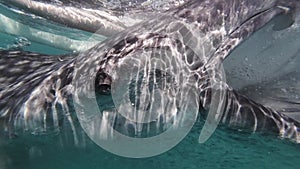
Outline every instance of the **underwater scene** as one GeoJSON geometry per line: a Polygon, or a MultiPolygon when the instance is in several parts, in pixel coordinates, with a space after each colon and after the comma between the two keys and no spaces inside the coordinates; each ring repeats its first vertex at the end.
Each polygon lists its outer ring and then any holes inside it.
{"type": "Polygon", "coordinates": [[[235,169],[246,168],[299,169],[300,163],[300,0],[99,0],[0,0],[0,169],[121,169],[133,169],[137,168],[150,169],[235,169]]]}

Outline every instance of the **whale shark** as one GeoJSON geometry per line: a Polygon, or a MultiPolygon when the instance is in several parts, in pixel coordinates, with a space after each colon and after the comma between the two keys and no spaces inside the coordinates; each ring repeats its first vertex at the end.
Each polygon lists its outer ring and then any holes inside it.
{"type": "MultiPolygon", "coordinates": [[[[186,86],[192,86],[201,116],[207,117],[199,138],[199,142],[205,142],[219,123],[238,129],[246,129],[252,132],[266,132],[275,133],[282,137],[300,142],[299,130],[300,124],[296,119],[290,117],[269,105],[267,106],[248,97],[246,92],[237,91],[225,81],[222,70],[222,64],[234,49],[274,18],[281,15],[287,15],[294,19],[299,13],[299,2],[295,0],[286,1],[274,0],[261,0],[257,1],[247,0],[194,0],[187,2],[181,6],[161,13],[152,19],[134,25],[83,52],[64,55],[47,55],[24,51],[0,51],[0,114],[3,130],[11,134],[17,132],[16,128],[22,128],[26,130],[39,130],[44,131],[50,128],[59,128],[61,121],[66,120],[72,128],[74,139],[78,141],[75,127],[78,114],[74,114],[74,105],[80,96],[73,93],[81,93],[90,98],[91,91],[105,97],[113,94],[112,86],[126,86],[126,84],[113,83],[125,77],[133,77],[130,71],[122,71],[121,67],[127,64],[145,62],[156,62],[158,57],[161,61],[158,65],[167,65],[168,62],[173,63],[154,73],[165,79],[164,83],[154,77],[155,84],[166,83],[177,84],[184,83],[179,79],[166,78],[171,74],[179,74],[174,67],[177,62],[183,63],[186,77],[194,79],[185,81],[186,86]],[[87,85],[91,77],[96,79],[87,85]],[[176,62],[171,59],[176,58],[176,62]]],[[[145,102],[144,96],[138,97],[133,96],[132,105],[139,105],[145,102]]],[[[170,98],[177,93],[176,89],[167,91],[166,95],[170,98]]],[[[159,122],[165,122],[166,116],[161,116],[159,122]]],[[[139,85],[139,79],[129,85],[139,85]]],[[[148,70],[142,69],[137,71],[146,74],[148,70]]],[[[153,86],[150,82],[146,80],[146,86],[153,86]]],[[[106,112],[113,112],[112,108],[106,108],[106,112]]],[[[180,106],[173,107],[175,111],[180,110],[180,106]]],[[[127,125],[120,128],[129,130],[127,125]]],[[[152,94],[152,101],[156,99],[152,94]]],[[[179,104],[177,100],[174,104],[179,104]]]]}

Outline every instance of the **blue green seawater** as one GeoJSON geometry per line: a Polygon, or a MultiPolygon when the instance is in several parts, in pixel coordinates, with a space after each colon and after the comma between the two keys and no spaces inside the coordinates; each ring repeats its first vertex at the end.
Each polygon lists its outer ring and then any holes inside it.
{"type": "MultiPolygon", "coordinates": [[[[104,150],[91,141],[83,132],[80,136],[84,142],[78,146],[74,145],[71,135],[73,133],[69,130],[59,132],[40,134],[23,134],[11,139],[1,137],[0,144],[0,169],[255,169],[296,169],[300,168],[300,145],[288,140],[282,139],[275,136],[258,133],[254,134],[237,130],[233,130],[220,126],[208,141],[203,144],[198,144],[198,139],[201,128],[201,122],[198,121],[187,136],[175,147],[169,151],[154,157],[139,159],[134,159],[122,157],[112,154],[104,150]]],[[[31,45],[22,47],[23,50],[52,54],[61,54],[70,52],[31,41],[31,45]]],[[[0,47],[4,49],[14,44],[21,37],[0,33],[0,47]]]]}
{"type": "Polygon", "coordinates": [[[134,159],[117,156],[102,149],[95,144],[86,137],[85,145],[80,147],[74,145],[71,140],[62,142],[61,134],[53,134],[35,135],[19,136],[18,138],[1,141],[0,149],[1,169],[23,169],[27,168],[34,169],[64,169],[68,168],[77,169],[141,169],[217,169],[251,169],[256,168],[261,169],[265,168],[276,169],[298,169],[300,164],[299,160],[300,156],[300,145],[287,140],[283,140],[274,136],[258,134],[251,134],[234,130],[227,129],[220,127],[206,143],[200,145],[197,141],[201,127],[198,122],[192,130],[182,142],[169,151],[158,156],[141,159],[134,159]]]}

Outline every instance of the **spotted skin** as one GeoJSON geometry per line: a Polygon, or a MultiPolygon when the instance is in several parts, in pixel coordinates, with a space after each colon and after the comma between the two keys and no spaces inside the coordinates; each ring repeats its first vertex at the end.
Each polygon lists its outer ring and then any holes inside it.
{"type": "MultiPolygon", "coordinates": [[[[242,95],[220,80],[219,67],[228,54],[239,44],[269,21],[275,16],[287,12],[286,9],[295,9],[300,3],[292,0],[284,9],[279,1],[225,0],[195,0],[187,3],[181,7],[164,13],[151,20],[134,26],[116,35],[84,52],[67,56],[50,56],[20,51],[0,51],[0,67],[1,71],[0,82],[0,117],[6,121],[4,125],[10,130],[17,126],[30,129],[35,128],[46,130],[50,126],[59,127],[59,119],[67,119],[73,131],[75,142],[78,142],[75,126],[76,120],[72,107],[74,87],[71,82],[78,76],[83,76],[83,80],[78,84],[83,86],[90,76],[97,76],[96,85],[101,90],[103,86],[110,86],[112,77],[113,69],[122,63],[127,56],[133,55],[138,51],[150,49],[173,49],[182,55],[178,56],[187,64],[189,73],[196,78],[196,84],[198,91],[201,108],[200,112],[208,112],[210,108],[212,92],[212,84],[217,83],[222,84],[220,90],[224,91],[226,97],[222,101],[225,105],[222,113],[221,122],[235,128],[245,128],[255,131],[265,131],[277,133],[283,137],[289,138],[297,142],[300,141],[299,130],[300,124],[295,120],[262,105],[242,95]]],[[[89,88],[82,88],[83,92],[89,88]]],[[[137,59],[140,55],[133,56],[137,59]]]]}

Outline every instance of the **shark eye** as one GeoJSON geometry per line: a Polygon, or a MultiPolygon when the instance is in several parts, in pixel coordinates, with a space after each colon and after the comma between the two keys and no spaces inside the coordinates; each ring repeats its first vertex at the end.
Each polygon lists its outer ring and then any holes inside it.
{"type": "Polygon", "coordinates": [[[95,92],[102,95],[104,94],[104,95],[109,93],[110,92],[111,84],[111,77],[107,74],[103,72],[98,72],[96,76],[95,83],[95,92]]]}
{"type": "Polygon", "coordinates": [[[277,16],[273,19],[274,24],[273,29],[275,31],[280,31],[288,28],[293,25],[295,21],[294,18],[293,14],[290,12],[282,14],[281,14],[277,16]]]}

